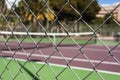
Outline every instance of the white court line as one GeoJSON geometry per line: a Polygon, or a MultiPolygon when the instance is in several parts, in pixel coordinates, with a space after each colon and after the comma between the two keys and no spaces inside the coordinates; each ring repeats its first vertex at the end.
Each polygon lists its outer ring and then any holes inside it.
{"type": "MultiPolygon", "coordinates": [[[[109,74],[120,75],[120,73],[118,72],[109,71],[103,70],[99,70],[97,69],[98,72],[105,73],[109,74]]],[[[71,66],[71,68],[76,69],[82,70],[93,71],[93,69],[85,68],[81,67],[71,66]]],[[[118,63],[114,62],[109,62],[105,61],[101,63],[105,64],[118,65],[120,65],[118,63]]],[[[61,67],[66,67],[66,65],[56,64],[52,63],[48,63],[51,65],[61,67]]],[[[38,57],[44,57],[42,56],[46,57],[49,57],[49,55],[42,55],[38,54],[40,55],[36,54],[31,55],[35,57],[36,57],[40,56],[38,57]]],[[[77,59],[73,59],[77,61],[88,62],[88,60],[82,59],[81,59],[75,58],[77,59]]],[[[15,54],[24,55],[28,55],[31,53],[26,53],[18,52],[15,54]]],[[[11,51],[1,51],[4,53],[11,54],[15,53],[13,51],[9,52],[11,51]]],[[[51,58],[60,59],[64,59],[61,57],[55,56],[51,56],[51,58]]],[[[96,63],[101,62],[97,60],[92,60],[90,61],[96,63]]],[[[66,60],[71,60],[71,58],[65,57],[66,60]]],[[[15,60],[25,61],[27,61],[22,59],[17,59],[15,60]]],[[[37,62],[35,63],[44,64],[44,62],[43,62],[37,62]]]]}
{"type": "MultiPolygon", "coordinates": [[[[104,61],[103,60],[102,64],[113,65],[120,65],[120,64],[116,62],[104,61]]],[[[32,54],[33,57],[47,57],[45,58],[49,57],[49,55],[45,55],[37,54],[32,54]]],[[[16,52],[16,55],[23,55],[27,56],[31,54],[30,53],[16,52]]],[[[83,59],[75,58],[74,61],[88,62],[89,62],[89,60],[83,59]]],[[[56,59],[63,59],[63,57],[58,56],[51,56],[51,58],[56,59]]],[[[15,52],[11,51],[2,51],[2,53],[13,54],[15,52]]],[[[100,63],[102,61],[98,60],[90,60],[92,63],[100,63]]],[[[72,60],[72,58],[68,57],[64,57],[66,60],[72,60]]]]}
{"type": "MultiPolygon", "coordinates": [[[[94,48],[95,49],[91,48],[85,48],[81,50],[86,51],[94,51],[105,52],[109,52],[108,48],[107,50],[102,49],[98,49],[94,48]]],[[[75,47],[77,48],[69,47],[57,47],[60,49],[69,49],[70,51],[70,49],[74,50],[78,50],[79,52],[79,48],[75,47]]],[[[110,51],[113,52],[119,52],[120,50],[112,50],[114,51],[110,51]]]]}

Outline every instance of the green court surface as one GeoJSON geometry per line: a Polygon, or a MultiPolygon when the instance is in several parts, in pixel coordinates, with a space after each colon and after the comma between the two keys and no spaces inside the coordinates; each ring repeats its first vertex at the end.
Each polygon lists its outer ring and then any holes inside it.
{"type": "Polygon", "coordinates": [[[99,45],[103,45],[103,44],[111,46],[113,45],[114,46],[118,44],[120,44],[120,42],[112,41],[106,41],[108,40],[104,41],[104,39],[102,42],[98,41],[94,44],[99,45]]]}
{"type": "MultiPolygon", "coordinates": [[[[8,42],[12,41],[16,41],[19,42],[17,41],[22,42],[20,41],[25,42],[32,42],[36,41],[34,42],[47,43],[54,43],[52,42],[63,44],[76,44],[76,42],[79,44],[86,44],[84,43],[90,44],[101,45],[105,44],[106,45],[112,45],[114,46],[120,43],[118,42],[117,42],[113,40],[114,41],[110,41],[104,40],[106,41],[103,40],[102,42],[98,40],[92,39],[89,41],[89,39],[84,40],[82,39],[77,39],[71,40],[73,39],[66,37],[68,38],[55,38],[55,41],[52,37],[50,38],[31,38],[33,39],[29,38],[24,38],[26,39],[22,38],[16,38],[18,39],[13,38],[8,40],[8,42]]],[[[2,39],[1,41],[0,39],[1,43],[3,40],[4,42],[6,41],[2,39]]]]}
{"type": "Polygon", "coordinates": [[[4,41],[5,42],[7,40],[8,42],[12,41],[16,41],[19,42],[17,41],[22,42],[20,41],[25,42],[34,42],[47,43],[54,43],[52,42],[63,44],[61,43],[68,44],[75,44],[77,42],[79,44],[85,44],[86,43],[91,44],[95,44],[96,42],[96,40],[94,39],[91,40],[87,39],[81,39],[83,38],[76,39],[68,37],[64,37],[54,38],[53,37],[47,38],[26,38],[22,37],[24,38],[16,38],[18,39],[12,38],[8,39],[4,40],[2,40],[4,39],[0,40],[1,42],[4,41]]]}
{"type": "Polygon", "coordinates": [[[117,75],[109,73],[96,72],[93,70],[90,71],[90,70],[81,69],[65,67],[66,66],[61,66],[43,63],[31,62],[28,61],[26,64],[26,61],[16,60],[6,58],[2,58],[1,56],[0,61],[0,71],[1,79],[3,80],[118,80],[120,79],[120,75],[117,75]],[[36,73],[39,75],[38,77],[36,74],[36,73]],[[90,73],[92,74],[89,74],[90,73]],[[34,79],[33,78],[34,76],[34,79]]]}

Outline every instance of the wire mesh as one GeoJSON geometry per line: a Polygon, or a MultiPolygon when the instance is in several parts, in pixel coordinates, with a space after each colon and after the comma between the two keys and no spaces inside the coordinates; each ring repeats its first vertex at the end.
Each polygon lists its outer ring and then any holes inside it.
{"type": "MultiPolygon", "coordinates": [[[[0,80],[19,80],[23,79],[24,80],[67,80],[65,79],[72,80],[94,80],[92,79],[99,80],[118,80],[120,76],[120,54],[119,56],[120,48],[120,43],[119,36],[117,36],[117,42],[114,41],[112,35],[113,37],[114,32],[118,32],[120,27],[119,16],[120,4],[113,5],[111,10],[100,4],[96,3],[98,0],[86,0],[89,3],[84,3],[85,1],[79,4],[79,0],[59,0],[61,1],[53,0],[12,0],[14,1],[8,0],[0,0],[0,80]],[[108,14],[107,18],[103,18],[103,21],[99,22],[93,21],[88,16],[89,14],[89,10],[93,4],[95,7],[95,3],[99,9],[103,11],[103,13],[108,14]],[[60,40],[58,40],[56,44],[54,40],[49,33],[56,34],[66,34],[64,35],[60,36],[60,40]],[[85,36],[80,36],[78,35],[83,32],[93,32],[89,35],[85,36]],[[89,44],[89,43],[96,38],[96,44],[89,44]],[[81,37],[85,41],[83,44],[79,44],[81,37]],[[82,8],[78,6],[82,4],[86,6],[82,8]],[[31,33],[35,33],[38,35],[31,35],[31,33]],[[82,10],[80,11],[76,8],[78,7],[82,10]],[[75,36],[70,34],[75,32],[75,36]],[[18,33],[22,33],[20,34],[14,34],[18,32],[18,33]],[[39,35],[39,33],[43,34],[45,35],[39,35]],[[61,3],[58,5],[57,7],[57,3],[61,3]],[[68,12],[64,11],[68,9],[68,12]],[[115,25],[112,28],[111,25],[115,25]],[[46,45],[49,46],[50,47],[46,47],[46,45]],[[113,75],[117,75],[113,77],[113,75]],[[113,29],[110,31],[108,30],[113,29]],[[21,34],[23,33],[26,35],[21,34]],[[10,33],[8,34],[5,33],[10,33]],[[90,21],[91,20],[91,24],[90,21]]],[[[97,9],[96,12],[92,14],[98,13],[97,9]]],[[[99,13],[101,16],[100,12],[99,13]]]]}

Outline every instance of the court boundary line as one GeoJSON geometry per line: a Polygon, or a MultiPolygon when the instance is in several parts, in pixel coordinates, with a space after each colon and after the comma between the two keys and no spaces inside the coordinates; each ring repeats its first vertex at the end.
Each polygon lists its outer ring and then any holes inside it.
{"type": "MultiPolygon", "coordinates": [[[[97,69],[97,71],[104,73],[111,74],[120,75],[120,73],[119,72],[109,71],[105,70],[101,70],[97,69]]],[[[72,66],[72,68],[79,69],[87,70],[90,71],[94,69],[84,68],[80,67],[72,66]]],[[[42,57],[45,56],[43,57],[48,57],[50,55],[44,55],[36,54],[32,54],[32,56],[35,55],[35,57],[39,57],[37,56],[42,57]]],[[[120,65],[118,63],[114,62],[109,62],[111,63],[107,62],[103,62],[104,64],[108,64],[112,63],[112,65],[120,65]]],[[[50,63],[48,64],[53,64],[58,66],[63,65],[60,67],[64,66],[62,67],[66,67],[66,65],[54,63],[50,63]]],[[[88,62],[88,60],[82,59],[75,59],[75,60],[83,62],[88,62]]],[[[31,53],[27,53],[17,52],[18,55],[22,55],[20,54],[27,55],[31,53]]],[[[51,58],[55,58],[58,59],[58,58],[62,59],[64,58],[57,56],[59,57],[55,56],[51,56],[51,58]]],[[[26,61],[28,60],[15,58],[17,60],[21,60],[26,61]]],[[[65,57],[65,59],[70,60],[72,58],[65,57]]],[[[100,61],[91,60],[92,62],[95,61],[93,62],[98,62],[100,61]]],[[[7,51],[7,53],[9,53],[13,52],[14,54],[14,51],[9,52],[11,51],[7,51]]],[[[43,62],[36,62],[39,63],[45,63],[43,62]]],[[[6,52],[5,50],[3,53],[6,52]]],[[[34,61],[33,60],[33,62],[34,62],[34,61]]]]}
{"type": "MultiPolygon", "coordinates": [[[[116,65],[120,65],[120,64],[119,64],[116,62],[105,61],[101,63],[103,63],[103,64],[116,65]]],[[[33,57],[49,57],[49,55],[45,55],[37,54],[32,54],[33,57]]],[[[16,55],[23,55],[27,56],[31,54],[32,53],[26,53],[20,52],[16,52],[16,55]]],[[[77,61],[86,62],[90,62],[88,60],[75,58],[74,60],[77,61]]],[[[64,59],[62,57],[58,56],[51,56],[51,58],[56,59],[64,59]]],[[[13,53],[14,55],[14,51],[2,51],[3,53],[12,54],[13,53]]],[[[95,63],[99,63],[101,61],[99,60],[94,60],[90,59],[91,62],[95,63]]],[[[67,57],[63,57],[67,60],[71,60],[73,58],[67,57]]]]}

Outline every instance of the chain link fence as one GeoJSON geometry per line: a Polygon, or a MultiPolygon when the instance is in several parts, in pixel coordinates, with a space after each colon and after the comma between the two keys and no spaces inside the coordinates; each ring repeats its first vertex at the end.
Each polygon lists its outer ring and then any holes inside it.
{"type": "Polygon", "coordinates": [[[0,0],[0,80],[58,80],[118,80],[120,76],[120,54],[119,56],[120,50],[120,43],[118,39],[117,42],[114,41],[113,36],[114,32],[119,32],[120,28],[119,18],[120,4],[113,5],[111,10],[102,5],[97,3],[97,0],[80,0],[82,1],[76,0],[37,0],[0,0]],[[107,14],[106,17],[98,18],[95,19],[96,16],[103,16],[103,14],[107,14]],[[95,43],[90,43],[95,39],[95,43]],[[90,11],[94,11],[92,15],[90,11]],[[56,36],[60,36],[57,39],[56,36]]]}

